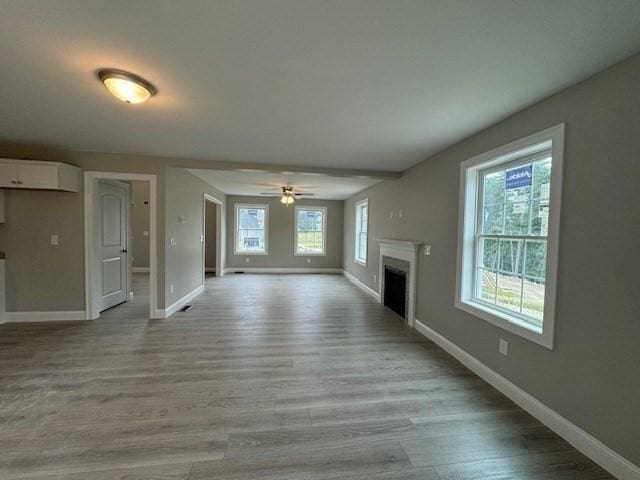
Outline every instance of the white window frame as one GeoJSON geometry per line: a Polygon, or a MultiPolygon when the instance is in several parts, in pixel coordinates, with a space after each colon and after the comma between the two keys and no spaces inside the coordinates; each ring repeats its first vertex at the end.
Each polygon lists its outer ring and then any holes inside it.
{"type": "Polygon", "coordinates": [[[294,256],[326,256],[327,246],[326,242],[327,234],[327,207],[307,206],[295,206],[294,217],[294,256]],[[322,253],[298,253],[298,212],[301,210],[311,210],[322,211],[323,225],[322,223],[323,245],[323,249],[322,253]]]}
{"type": "Polygon", "coordinates": [[[356,263],[363,266],[367,266],[368,256],[369,250],[368,246],[369,216],[369,211],[368,198],[356,202],[355,207],[355,238],[354,261],[356,263]],[[363,207],[367,207],[366,240],[366,253],[364,259],[358,258],[360,233],[361,235],[362,231],[358,229],[360,229],[360,220],[361,216],[360,212],[363,207]]]}
{"type": "Polygon", "coordinates": [[[461,164],[460,187],[459,231],[455,306],[494,325],[553,350],[560,220],[565,124],[561,124],[469,159],[461,164]],[[480,184],[481,172],[510,163],[546,150],[551,150],[552,161],[550,181],[549,213],[547,239],[547,252],[545,286],[545,298],[542,330],[537,330],[530,324],[522,320],[519,316],[474,300],[473,295],[476,256],[477,210],[481,188],[480,184]]]}
{"type": "Polygon", "coordinates": [[[234,204],[235,223],[234,230],[234,255],[268,255],[269,237],[269,205],[265,204],[234,204]],[[265,215],[264,227],[265,237],[265,252],[259,252],[243,250],[238,250],[239,217],[239,210],[244,208],[252,209],[250,208],[265,209],[265,215]]]}

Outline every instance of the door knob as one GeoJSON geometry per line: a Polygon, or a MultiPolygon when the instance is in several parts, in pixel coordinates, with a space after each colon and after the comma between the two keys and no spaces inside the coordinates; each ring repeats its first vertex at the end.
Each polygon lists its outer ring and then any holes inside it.
{"type": "Polygon", "coordinates": [[[129,251],[127,249],[123,249],[122,251],[121,249],[121,253],[126,253],[129,251]]]}

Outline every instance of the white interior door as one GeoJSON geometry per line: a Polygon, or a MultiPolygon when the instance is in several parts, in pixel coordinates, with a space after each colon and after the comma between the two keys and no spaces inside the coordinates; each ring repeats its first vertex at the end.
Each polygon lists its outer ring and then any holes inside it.
{"type": "Polygon", "coordinates": [[[97,207],[96,212],[98,216],[97,221],[97,249],[99,269],[101,311],[126,301],[128,297],[129,256],[128,252],[130,188],[128,184],[122,182],[108,181],[98,181],[97,207]]]}

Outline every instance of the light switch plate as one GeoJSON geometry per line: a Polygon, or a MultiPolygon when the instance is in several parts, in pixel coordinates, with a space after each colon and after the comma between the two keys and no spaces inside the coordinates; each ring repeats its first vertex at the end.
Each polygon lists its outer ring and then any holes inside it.
{"type": "Polygon", "coordinates": [[[508,354],[508,347],[509,345],[507,341],[503,339],[500,339],[499,342],[499,353],[505,356],[509,355],[508,354]]]}
{"type": "Polygon", "coordinates": [[[427,256],[431,255],[431,245],[425,245],[424,250],[424,254],[427,256]]]}
{"type": "Polygon", "coordinates": [[[50,244],[53,245],[59,245],[59,236],[57,235],[51,235],[50,238],[50,244]]]}
{"type": "Polygon", "coordinates": [[[143,231],[143,236],[147,237],[148,235],[149,237],[149,232],[146,230],[143,231]]]}
{"type": "Polygon", "coordinates": [[[170,244],[171,246],[175,246],[177,245],[177,241],[176,241],[175,237],[171,237],[170,240],[170,244]]]}

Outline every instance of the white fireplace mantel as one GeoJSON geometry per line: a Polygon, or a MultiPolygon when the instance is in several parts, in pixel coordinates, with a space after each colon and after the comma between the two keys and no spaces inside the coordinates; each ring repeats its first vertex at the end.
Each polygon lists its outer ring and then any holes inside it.
{"type": "Polygon", "coordinates": [[[381,247],[384,246],[389,248],[404,249],[413,252],[417,253],[417,252],[422,244],[422,242],[413,241],[407,240],[402,240],[383,238],[377,239],[377,240],[381,247]]]}
{"type": "MultiPolygon", "coordinates": [[[[422,243],[416,241],[381,238],[377,240],[380,246],[379,261],[379,273],[378,278],[381,285],[384,272],[383,257],[385,256],[406,261],[409,263],[409,278],[407,318],[407,322],[409,326],[413,327],[415,318],[415,304],[416,294],[417,264],[418,266],[417,256],[422,243]]],[[[380,302],[384,304],[384,291],[380,290],[380,302]]]]}

